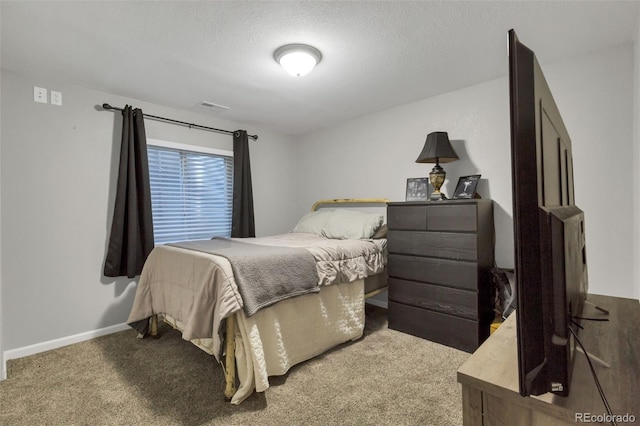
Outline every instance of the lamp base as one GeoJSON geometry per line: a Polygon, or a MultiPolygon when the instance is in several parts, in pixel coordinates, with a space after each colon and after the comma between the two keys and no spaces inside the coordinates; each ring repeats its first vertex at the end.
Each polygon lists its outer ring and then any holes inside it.
{"type": "Polygon", "coordinates": [[[445,195],[440,192],[441,191],[436,190],[431,194],[430,199],[431,201],[435,201],[446,200],[447,198],[445,195]]]}
{"type": "Polygon", "coordinates": [[[440,192],[440,190],[445,181],[446,173],[439,164],[438,159],[436,163],[429,175],[431,184],[435,191],[431,195],[429,200],[434,201],[446,200],[448,198],[440,192]]]}

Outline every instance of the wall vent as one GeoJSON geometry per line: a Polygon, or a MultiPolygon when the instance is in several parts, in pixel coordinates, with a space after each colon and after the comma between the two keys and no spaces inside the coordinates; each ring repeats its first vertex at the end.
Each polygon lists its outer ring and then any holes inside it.
{"type": "Polygon", "coordinates": [[[207,108],[213,109],[219,111],[226,111],[230,109],[230,107],[222,105],[207,101],[201,101],[200,106],[207,108]]]}

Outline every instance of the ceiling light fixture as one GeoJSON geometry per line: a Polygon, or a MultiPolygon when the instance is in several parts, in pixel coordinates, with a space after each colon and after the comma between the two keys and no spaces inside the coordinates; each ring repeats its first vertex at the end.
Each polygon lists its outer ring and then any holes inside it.
{"type": "Polygon", "coordinates": [[[291,75],[300,77],[309,73],[322,58],[321,52],[317,49],[311,46],[303,44],[289,44],[279,47],[274,53],[274,59],[291,75]]]}

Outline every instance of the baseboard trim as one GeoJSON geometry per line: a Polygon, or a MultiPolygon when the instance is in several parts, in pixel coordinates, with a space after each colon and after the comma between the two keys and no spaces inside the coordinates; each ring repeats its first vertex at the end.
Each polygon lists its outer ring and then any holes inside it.
{"type": "MultiPolygon", "coordinates": [[[[2,368],[0,371],[0,381],[7,379],[7,373],[6,362],[12,359],[16,359],[55,349],[77,343],[89,340],[94,338],[127,330],[131,328],[125,323],[73,335],[27,346],[10,350],[4,352],[3,357],[2,368]]],[[[366,299],[366,303],[386,309],[389,307],[386,301],[381,301],[374,298],[366,299]]]]}
{"type": "Polygon", "coordinates": [[[89,340],[98,337],[126,330],[131,328],[125,323],[123,323],[74,335],[56,339],[23,347],[9,350],[4,352],[3,357],[2,370],[0,373],[0,380],[7,380],[7,374],[6,361],[32,355],[54,349],[89,340]]]}

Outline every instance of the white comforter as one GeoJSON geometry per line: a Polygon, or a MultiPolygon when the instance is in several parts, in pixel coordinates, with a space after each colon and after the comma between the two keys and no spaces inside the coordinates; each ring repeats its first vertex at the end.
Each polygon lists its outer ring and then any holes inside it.
{"type": "Polygon", "coordinates": [[[304,248],[311,252],[315,259],[319,279],[318,286],[336,283],[352,282],[381,272],[386,265],[386,239],[343,240],[326,238],[315,234],[293,232],[274,236],[266,237],[239,239],[243,242],[263,245],[304,248]]]}

